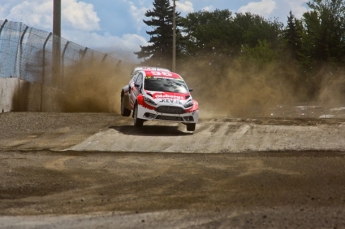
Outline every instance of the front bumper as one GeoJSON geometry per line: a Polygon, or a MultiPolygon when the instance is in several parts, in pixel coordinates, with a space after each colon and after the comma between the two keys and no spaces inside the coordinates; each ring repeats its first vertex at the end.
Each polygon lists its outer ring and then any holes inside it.
{"type": "Polygon", "coordinates": [[[174,114],[157,112],[156,110],[149,109],[139,104],[137,114],[137,118],[145,120],[159,120],[176,122],[187,123],[197,123],[198,119],[199,111],[197,110],[194,111],[181,114],[174,114]]]}

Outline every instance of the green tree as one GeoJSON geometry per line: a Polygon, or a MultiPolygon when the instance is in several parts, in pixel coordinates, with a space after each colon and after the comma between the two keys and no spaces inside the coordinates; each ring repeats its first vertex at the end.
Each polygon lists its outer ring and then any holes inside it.
{"type": "MultiPolygon", "coordinates": [[[[144,59],[142,63],[145,64],[158,66],[162,66],[170,68],[171,64],[172,57],[173,39],[173,8],[170,4],[170,0],[154,0],[153,5],[153,10],[147,10],[145,14],[146,17],[150,18],[150,20],[143,20],[145,24],[153,28],[153,31],[145,31],[149,36],[150,34],[149,45],[145,46],[140,46],[141,51],[135,53],[139,59],[144,59]]],[[[176,23],[177,27],[176,32],[177,44],[177,57],[181,53],[182,47],[179,43],[182,39],[181,33],[178,26],[181,26],[180,13],[176,11],[176,23]]]]}
{"type": "Polygon", "coordinates": [[[302,22],[299,20],[295,18],[295,17],[290,10],[290,12],[288,18],[287,25],[285,29],[282,33],[283,34],[283,38],[286,43],[287,48],[287,52],[291,53],[291,58],[297,62],[299,62],[300,61],[302,53],[301,54],[302,48],[302,43],[303,29],[302,22]]]}
{"type": "Polygon", "coordinates": [[[314,60],[325,62],[338,62],[343,60],[345,56],[345,8],[345,4],[343,0],[314,0],[306,4],[312,9],[303,15],[306,32],[307,36],[305,42],[309,42],[310,54],[314,60]]]}
{"type": "Polygon", "coordinates": [[[240,54],[244,45],[248,45],[250,47],[254,47],[261,41],[265,40],[272,45],[277,45],[280,32],[283,24],[276,21],[276,20],[272,22],[254,14],[246,13],[247,14],[238,13],[234,15],[228,10],[216,10],[212,12],[202,11],[187,14],[186,18],[183,19],[184,28],[184,32],[188,38],[188,42],[186,48],[186,54],[193,56],[198,56],[202,55],[207,56],[211,53],[217,53],[217,55],[228,56],[234,57],[240,54]]]}
{"type": "Polygon", "coordinates": [[[272,49],[271,45],[265,40],[261,41],[260,39],[255,47],[249,47],[248,45],[244,45],[243,48],[244,55],[243,56],[247,63],[248,63],[249,60],[251,63],[255,63],[259,65],[260,66],[264,66],[272,62],[277,59],[278,55],[278,51],[274,49],[272,49]]]}
{"type": "Polygon", "coordinates": [[[328,78],[336,79],[340,75],[336,74],[343,65],[345,58],[345,4],[343,0],[313,0],[307,3],[310,9],[308,12],[304,13],[302,18],[303,28],[301,59],[300,61],[304,74],[300,76],[305,79],[306,90],[310,98],[315,98],[318,96],[324,82],[328,78]]]}
{"type": "Polygon", "coordinates": [[[193,56],[199,56],[208,55],[215,52],[215,48],[219,52],[225,53],[229,52],[229,41],[231,41],[231,37],[230,22],[232,19],[232,13],[228,10],[216,10],[212,12],[206,11],[202,11],[190,13],[183,20],[183,31],[186,36],[188,41],[186,45],[186,54],[193,56]]]}
{"type": "Polygon", "coordinates": [[[284,25],[276,20],[272,21],[268,20],[258,15],[253,14],[249,13],[237,13],[232,23],[234,28],[232,29],[232,33],[236,34],[236,39],[234,44],[238,46],[247,45],[251,47],[254,47],[259,44],[259,41],[263,41],[265,40],[269,43],[274,47],[279,44],[279,36],[284,25]]]}

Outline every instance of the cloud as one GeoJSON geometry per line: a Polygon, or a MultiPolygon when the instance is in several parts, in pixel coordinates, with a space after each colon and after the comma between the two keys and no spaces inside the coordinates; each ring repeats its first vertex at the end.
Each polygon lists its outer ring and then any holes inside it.
{"type": "Polygon", "coordinates": [[[204,11],[213,11],[214,10],[214,6],[212,5],[208,6],[207,6],[202,9],[204,11]]]}
{"type": "Polygon", "coordinates": [[[268,16],[272,13],[276,6],[276,4],[274,0],[262,0],[259,2],[251,2],[246,5],[239,8],[238,12],[239,12],[243,13],[248,12],[262,16],[268,16]]]}
{"type": "Polygon", "coordinates": [[[125,34],[120,37],[118,36],[114,36],[108,33],[103,34],[99,34],[95,32],[80,31],[72,30],[67,30],[65,34],[66,39],[73,41],[74,43],[81,44],[86,47],[90,47],[94,50],[99,51],[104,53],[108,53],[117,58],[128,61],[137,61],[137,58],[134,52],[140,51],[140,45],[144,46],[148,45],[148,44],[145,38],[140,36],[136,34],[125,34]]]}
{"type": "Polygon", "coordinates": [[[192,2],[188,1],[176,1],[176,7],[177,11],[179,11],[184,14],[186,14],[194,11],[193,4],[192,2]]]}
{"type": "Polygon", "coordinates": [[[37,27],[43,29],[52,29],[53,11],[53,5],[52,1],[42,0],[38,0],[36,1],[19,1],[14,3],[14,5],[7,4],[7,7],[10,8],[9,12],[6,17],[9,20],[22,22],[28,25],[33,27],[37,27]]]}
{"type": "MultiPolygon", "coordinates": [[[[92,4],[89,4],[79,0],[63,0],[61,8],[62,14],[62,37],[77,44],[91,48],[91,49],[106,53],[110,53],[112,56],[117,55],[117,59],[125,58],[122,60],[136,61],[135,51],[140,51],[140,45],[147,45],[146,39],[136,34],[125,34],[121,36],[116,36],[112,35],[108,32],[100,32],[100,20],[92,4]]],[[[52,31],[53,17],[53,0],[24,0],[10,0],[4,4],[0,3],[0,15],[3,19],[7,19],[11,21],[22,22],[28,26],[47,31],[47,32],[52,31]]],[[[136,15],[138,24],[140,20],[140,13],[146,9],[139,9],[135,8],[132,10],[136,11],[132,15],[136,15]]]]}
{"type": "Polygon", "coordinates": [[[136,23],[136,26],[137,32],[140,32],[142,29],[144,25],[143,21],[145,18],[145,14],[148,9],[148,8],[143,7],[139,8],[132,2],[131,1],[127,3],[131,4],[130,5],[130,12],[133,18],[136,23]]]}
{"type": "Polygon", "coordinates": [[[7,18],[8,14],[7,12],[8,12],[9,5],[7,4],[0,4],[0,19],[2,20],[7,18]]]}
{"type": "Polygon", "coordinates": [[[100,20],[97,15],[92,4],[88,4],[84,2],[81,1],[77,2],[77,0],[66,0],[62,1],[62,17],[66,24],[75,29],[88,31],[99,30],[99,24],[100,20]]]}
{"type": "Polygon", "coordinates": [[[289,5],[290,9],[295,17],[297,18],[301,18],[302,17],[304,13],[308,11],[308,7],[307,9],[306,4],[308,1],[309,0],[285,0],[285,2],[289,5]]]}
{"type": "MultiPolygon", "coordinates": [[[[30,1],[12,0],[0,7],[2,8],[0,12],[2,17],[6,18],[12,21],[22,22],[29,26],[34,27],[40,29],[52,31],[53,15],[53,0],[40,0],[30,1]]],[[[88,4],[84,2],[75,0],[63,0],[61,8],[62,14],[62,27],[75,29],[80,30],[85,30],[90,31],[99,29],[99,24],[100,20],[97,15],[94,9],[92,4],[88,4]]]]}

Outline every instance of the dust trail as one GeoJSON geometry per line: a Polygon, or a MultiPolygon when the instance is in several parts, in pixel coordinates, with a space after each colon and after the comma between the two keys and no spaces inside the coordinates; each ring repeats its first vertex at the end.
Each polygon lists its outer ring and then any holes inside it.
{"type": "Polygon", "coordinates": [[[64,93],[59,102],[64,112],[112,112],[119,113],[120,109],[120,94],[122,87],[128,83],[130,79],[129,74],[133,66],[115,62],[104,62],[92,60],[85,60],[82,64],[80,63],[67,67],[65,71],[65,77],[62,86],[64,93]]]}
{"type": "MultiPolygon", "coordinates": [[[[177,73],[183,76],[189,86],[195,90],[191,93],[199,103],[201,118],[206,118],[223,116],[242,117],[248,117],[269,116],[272,108],[282,105],[292,107],[301,102],[307,101],[311,104],[340,104],[344,99],[345,80],[341,77],[320,77],[325,80],[320,84],[319,89],[311,101],[306,88],[310,82],[301,83],[297,70],[293,65],[277,61],[267,64],[249,63],[239,59],[226,59],[217,61],[194,58],[177,66],[177,73]]],[[[110,62],[102,63],[101,61],[89,60],[66,68],[63,86],[64,94],[60,101],[63,111],[68,112],[112,112],[119,113],[120,103],[120,94],[122,87],[129,83],[130,78],[129,74],[135,65],[110,62]]],[[[170,68],[170,66],[160,66],[170,68]]]]}
{"type": "Polygon", "coordinates": [[[194,94],[199,103],[203,117],[224,116],[242,117],[259,116],[266,116],[270,108],[280,104],[290,104],[294,102],[296,96],[291,93],[292,88],[288,80],[280,76],[281,72],[279,65],[272,64],[265,67],[245,65],[235,60],[228,64],[224,63],[220,64],[219,72],[214,71],[218,68],[210,65],[208,61],[203,61],[193,60],[183,66],[181,73],[191,87],[195,90],[194,94]]]}
{"type": "Polygon", "coordinates": [[[344,106],[345,96],[345,72],[344,72],[340,70],[336,72],[328,71],[323,71],[319,74],[322,74],[319,78],[323,79],[322,80],[320,84],[319,91],[317,99],[316,99],[318,103],[323,105],[324,106],[344,106]]]}

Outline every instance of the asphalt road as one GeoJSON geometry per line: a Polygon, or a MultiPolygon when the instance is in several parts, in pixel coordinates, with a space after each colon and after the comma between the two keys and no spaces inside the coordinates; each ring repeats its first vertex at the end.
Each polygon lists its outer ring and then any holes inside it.
{"type": "Polygon", "coordinates": [[[183,125],[156,123],[145,123],[143,129],[136,130],[131,124],[131,119],[112,114],[80,113],[61,114],[57,113],[2,113],[0,117],[0,228],[345,228],[345,145],[345,121],[332,119],[234,119],[223,117],[202,120],[194,133],[186,132],[183,125]]]}

